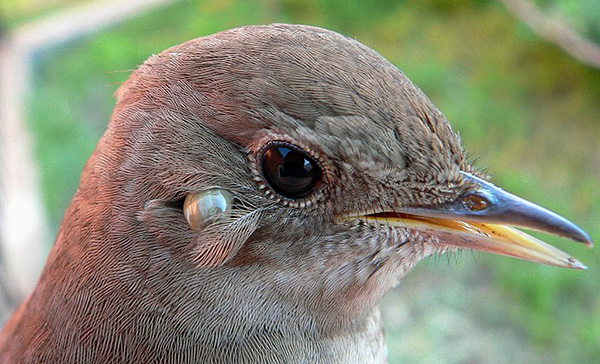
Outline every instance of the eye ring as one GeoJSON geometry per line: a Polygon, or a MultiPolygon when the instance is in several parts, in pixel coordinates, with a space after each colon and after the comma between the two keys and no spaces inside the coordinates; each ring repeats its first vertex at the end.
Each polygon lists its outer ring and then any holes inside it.
{"type": "Polygon", "coordinates": [[[314,191],[318,190],[323,181],[325,173],[321,163],[318,159],[309,152],[298,146],[286,141],[277,140],[266,143],[260,150],[257,156],[258,170],[262,178],[270,188],[274,192],[286,200],[291,201],[299,201],[304,199],[313,194],[314,191]]]}

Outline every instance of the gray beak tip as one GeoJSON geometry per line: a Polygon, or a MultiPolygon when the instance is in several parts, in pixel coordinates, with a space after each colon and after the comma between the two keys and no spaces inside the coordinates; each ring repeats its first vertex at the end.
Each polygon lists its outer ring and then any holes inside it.
{"type": "Polygon", "coordinates": [[[568,238],[575,241],[582,243],[589,248],[593,248],[593,242],[590,236],[584,230],[565,218],[557,214],[521,198],[504,191],[490,183],[463,171],[463,177],[477,184],[479,188],[470,195],[483,200],[488,208],[477,211],[469,211],[464,206],[454,207],[455,209],[460,210],[464,214],[483,221],[499,222],[532,229],[568,238]]]}

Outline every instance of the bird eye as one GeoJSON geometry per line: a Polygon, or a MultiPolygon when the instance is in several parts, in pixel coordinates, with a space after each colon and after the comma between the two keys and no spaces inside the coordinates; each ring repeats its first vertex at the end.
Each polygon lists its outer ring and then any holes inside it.
{"type": "Polygon", "coordinates": [[[263,175],[265,179],[272,189],[284,197],[292,199],[298,199],[305,196],[315,189],[322,177],[322,170],[319,163],[307,153],[294,145],[282,142],[274,142],[266,146],[263,150],[260,158],[263,175]]]}
{"type": "Polygon", "coordinates": [[[233,201],[233,194],[227,190],[215,188],[199,192],[189,193],[184,201],[183,212],[191,228],[197,231],[201,231],[208,225],[220,219],[228,217],[231,213],[233,201]]]}

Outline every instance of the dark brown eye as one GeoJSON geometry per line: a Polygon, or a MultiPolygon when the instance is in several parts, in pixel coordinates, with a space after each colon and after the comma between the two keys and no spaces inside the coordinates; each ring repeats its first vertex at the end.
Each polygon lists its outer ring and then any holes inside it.
{"type": "Polygon", "coordinates": [[[322,171],[318,162],[307,153],[295,146],[284,142],[276,142],[266,146],[262,153],[261,157],[262,171],[265,179],[272,189],[282,196],[292,199],[298,199],[303,197],[310,193],[318,184],[322,176],[322,171]]]}

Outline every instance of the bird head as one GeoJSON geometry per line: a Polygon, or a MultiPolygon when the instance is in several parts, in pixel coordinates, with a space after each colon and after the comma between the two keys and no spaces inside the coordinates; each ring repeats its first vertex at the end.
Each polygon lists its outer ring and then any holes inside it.
{"type": "Polygon", "coordinates": [[[497,188],[467,162],[458,137],[442,114],[404,74],[374,51],[356,41],[327,30],[307,26],[273,25],[245,27],[190,41],[149,58],[117,92],[117,105],[109,128],[88,165],[83,184],[93,184],[99,199],[111,200],[111,211],[132,211],[130,218],[119,216],[110,229],[134,232],[141,245],[148,245],[199,275],[239,271],[252,278],[234,289],[242,291],[260,281],[257,291],[273,290],[282,300],[289,296],[312,311],[334,313],[337,318],[351,317],[373,306],[382,295],[393,286],[423,257],[457,249],[470,249],[502,254],[561,267],[584,268],[581,262],[511,226],[529,227],[591,244],[590,237],[568,220],[497,188]]]}

